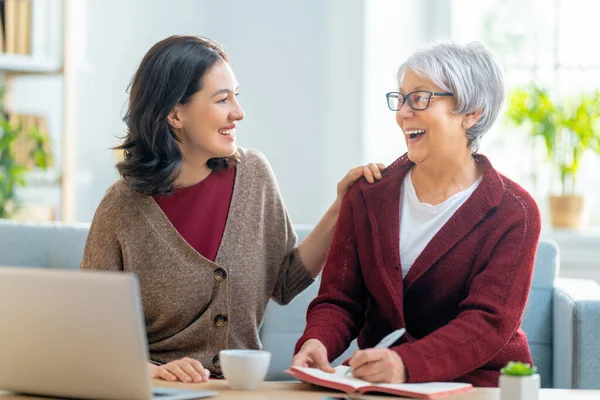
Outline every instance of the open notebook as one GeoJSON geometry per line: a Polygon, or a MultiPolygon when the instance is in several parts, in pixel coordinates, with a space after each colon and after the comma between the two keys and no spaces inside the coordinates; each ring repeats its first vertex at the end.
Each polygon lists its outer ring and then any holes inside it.
{"type": "Polygon", "coordinates": [[[445,396],[451,394],[472,390],[472,385],[465,383],[441,382],[419,383],[391,384],[375,384],[343,374],[350,368],[346,366],[339,366],[335,368],[335,373],[329,373],[313,368],[291,367],[285,372],[302,381],[329,388],[344,391],[348,393],[353,392],[358,392],[362,393],[371,392],[380,392],[400,396],[417,398],[422,399],[432,399],[445,396]]]}

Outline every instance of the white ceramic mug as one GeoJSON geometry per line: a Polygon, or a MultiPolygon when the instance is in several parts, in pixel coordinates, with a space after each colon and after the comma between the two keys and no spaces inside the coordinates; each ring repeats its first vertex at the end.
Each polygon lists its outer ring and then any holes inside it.
{"type": "Polygon", "coordinates": [[[263,381],[267,373],[271,357],[271,353],[266,351],[256,350],[222,350],[219,354],[219,358],[223,375],[233,390],[253,390],[258,388],[263,381]]]}

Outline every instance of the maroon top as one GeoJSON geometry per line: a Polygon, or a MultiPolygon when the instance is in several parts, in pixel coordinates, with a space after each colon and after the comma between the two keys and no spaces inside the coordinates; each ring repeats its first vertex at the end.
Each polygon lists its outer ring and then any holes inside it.
{"type": "Polygon", "coordinates": [[[212,172],[202,181],[190,187],[175,189],[171,196],[153,196],[156,202],[182,237],[197,251],[203,256],[211,261],[215,260],[224,231],[232,196],[235,176],[235,166],[216,172],[212,172]]]}
{"type": "Polygon", "coordinates": [[[344,199],[318,296],[308,307],[306,330],[296,346],[296,353],[307,339],[316,338],[325,345],[330,360],[337,358],[357,335],[359,348],[370,348],[391,331],[405,326],[407,332],[393,349],[400,355],[406,367],[408,382],[453,381],[469,382],[477,386],[498,386],[499,369],[511,361],[532,362],[526,336],[520,327],[524,309],[528,297],[541,225],[538,207],[533,199],[523,188],[497,172],[483,155],[475,158],[484,168],[483,178],[478,188],[429,242],[403,280],[399,248],[400,188],[406,174],[413,164],[405,154],[385,171],[383,179],[370,185],[363,181],[353,187],[344,199]]]}

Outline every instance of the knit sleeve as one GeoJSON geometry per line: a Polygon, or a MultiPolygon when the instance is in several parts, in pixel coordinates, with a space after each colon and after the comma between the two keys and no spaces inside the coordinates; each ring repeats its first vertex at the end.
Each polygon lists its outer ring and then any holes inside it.
{"type": "Polygon", "coordinates": [[[460,303],[458,316],[442,327],[422,338],[413,342],[405,343],[393,348],[401,357],[405,365],[409,383],[433,381],[451,381],[477,369],[486,364],[498,354],[519,327],[527,300],[534,264],[535,255],[541,227],[539,212],[535,204],[519,199],[521,209],[513,214],[518,216],[495,246],[493,252],[484,269],[475,276],[470,285],[466,298],[460,303]]]}
{"type": "Polygon", "coordinates": [[[305,341],[312,338],[320,340],[326,348],[329,360],[333,360],[343,353],[357,335],[364,324],[364,318],[368,296],[366,287],[360,267],[355,231],[354,213],[352,203],[352,198],[357,198],[358,187],[348,193],[343,200],[328,258],[322,276],[322,281],[318,295],[309,306],[307,314],[307,325],[303,335],[299,340],[295,349],[295,354],[299,351],[305,341]]]}
{"type": "Polygon", "coordinates": [[[315,281],[299,256],[297,245],[297,237],[284,204],[275,175],[268,161],[264,155],[255,149],[243,149],[243,157],[241,162],[246,164],[245,171],[251,171],[251,175],[248,179],[245,195],[252,198],[253,213],[246,216],[256,218],[253,222],[259,227],[256,231],[260,235],[253,239],[256,247],[263,251],[267,275],[266,279],[270,282],[270,295],[273,300],[282,305],[287,304],[296,296],[315,281]]]}
{"type": "Polygon", "coordinates": [[[291,300],[314,282],[313,278],[299,256],[296,244],[297,240],[297,236],[293,230],[291,222],[285,212],[285,254],[281,264],[272,296],[275,301],[280,304],[288,304],[291,300]]]}
{"type": "Polygon", "coordinates": [[[117,226],[118,215],[116,215],[117,208],[113,200],[113,191],[109,190],[101,202],[96,211],[89,230],[80,267],[81,270],[96,270],[119,271],[123,271],[123,263],[121,246],[118,239],[117,226]]]}

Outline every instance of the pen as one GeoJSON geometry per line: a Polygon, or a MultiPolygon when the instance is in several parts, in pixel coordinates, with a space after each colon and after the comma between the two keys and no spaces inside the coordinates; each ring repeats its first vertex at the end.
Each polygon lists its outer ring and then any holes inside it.
{"type": "MultiPolygon", "coordinates": [[[[405,327],[399,329],[392,332],[386,336],[378,343],[373,348],[388,348],[403,336],[406,331],[405,327]]],[[[344,376],[348,375],[353,373],[354,368],[349,368],[344,374],[344,376]]]]}

